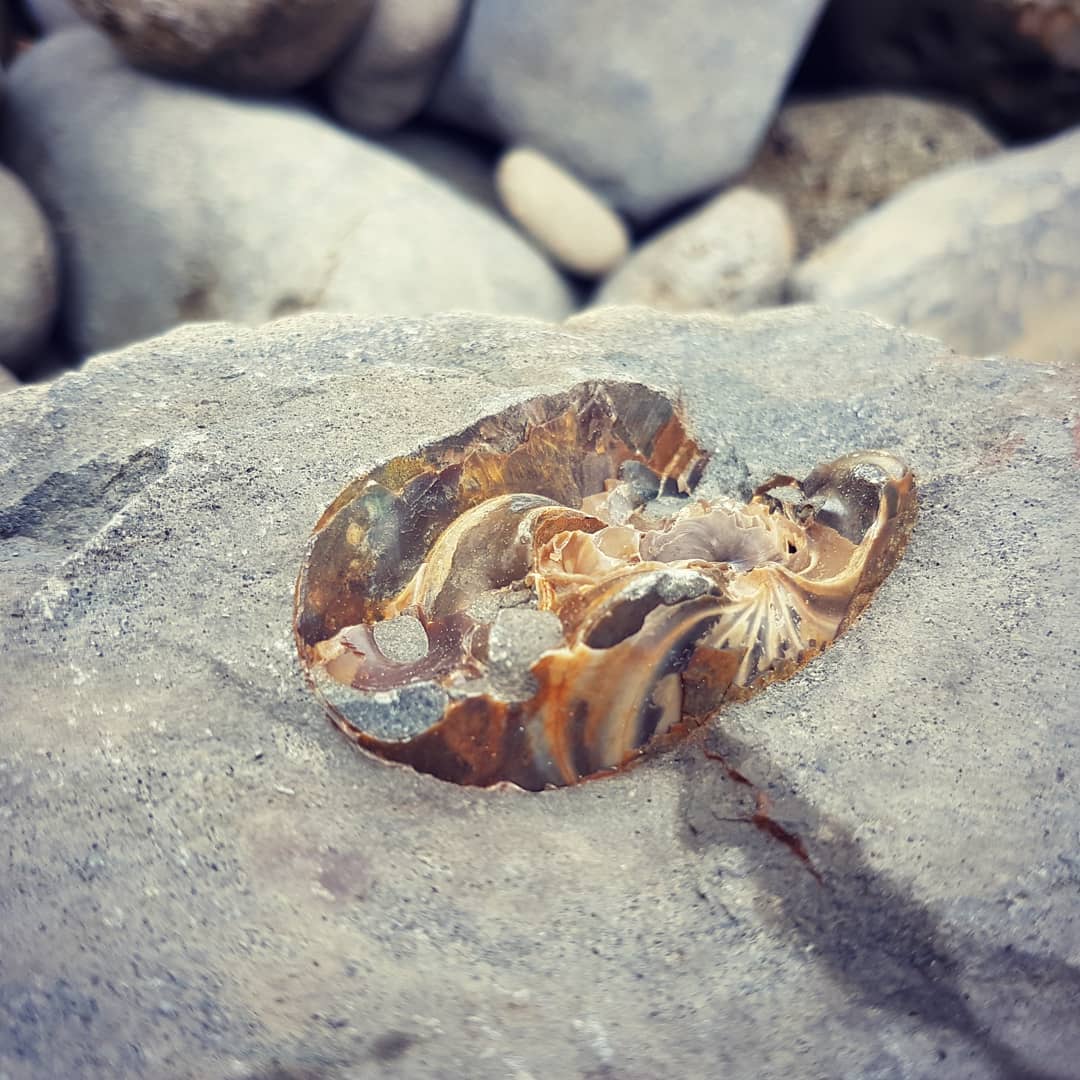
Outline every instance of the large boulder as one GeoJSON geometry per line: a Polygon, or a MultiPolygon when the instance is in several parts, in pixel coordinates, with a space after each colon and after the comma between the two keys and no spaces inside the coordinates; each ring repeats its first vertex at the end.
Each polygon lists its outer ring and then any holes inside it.
{"type": "Polygon", "coordinates": [[[690,196],[718,187],[749,164],[822,2],[815,0],[732,0],[719,6],[706,0],[676,0],[660,5],[642,0],[474,0],[466,26],[432,105],[440,116],[508,142],[533,146],[560,162],[619,208],[640,219],[649,219],[690,196]]]}
{"type": "Polygon", "coordinates": [[[292,103],[231,99],[137,73],[94,30],[76,29],[55,34],[20,58],[10,72],[6,137],[8,155],[56,224],[65,269],[64,328],[77,349],[89,353],[156,333],[184,321],[224,318],[256,322],[304,309],[397,313],[465,309],[556,318],[566,313],[571,301],[562,277],[510,225],[382,149],[358,139],[292,103]]]}
{"type": "Polygon", "coordinates": [[[867,316],[796,309],[732,319],[607,309],[558,326],[472,315],[380,319],[311,315],[260,328],[197,326],[91,361],[80,373],[0,397],[0,800],[5,828],[0,929],[0,1071],[11,1077],[304,1077],[569,1076],[1066,1078],[1079,1058],[1076,902],[1078,875],[1080,492],[1076,429],[1061,420],[1080,389],[1077,372],[1001,359],[971,360],[867,316]],[[694,429],[715,452],[705,487],[733,491],[856,448],[881,446],[907,457],[918,473],[921,510],[910,548],[862,617],[835,647],[792,679],[715,718],[701,738],[615,777],[539,794],[461,788],[363,756],[330,726],[299,668],[291,628],[293,587],[310,531],[327,503],[370,464],[411,450],[513,403],[593,377],[642,379],[683,396],[694,429]]]}
{"type": "Polygon", "coordinates": [[[153,70],[245,90],[276,91],[296,88],[324,71],[371,14],[375,0],[208,0],[72,0],[77,11],[104,30],[131,61],[153,70]]]}
{"type": "Polygon", "coordinates": [[[840,307],[862,309],[941,338],[967,352],[1007,351],[1034,360],[1080,360],[1080,129],[1037,146],[947,171],[915,183],[848,228],[804,263],[793,278],[796,296],[840,307]]]}

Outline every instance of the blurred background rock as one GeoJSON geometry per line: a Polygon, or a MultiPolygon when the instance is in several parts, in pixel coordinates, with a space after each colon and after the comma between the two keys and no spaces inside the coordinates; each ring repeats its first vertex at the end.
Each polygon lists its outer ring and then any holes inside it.
{"type": "Polygon", "coordinates": [[[676,0],[661,7],[635,0],[242,0],[0,0],[0,365],[22,380],[47,377],[92,355],[197,320],[259,322],[306,310],[405,315],[460,310],[560,319],[585,306],[626,303],[729,314],[802,300],[864,309],[974,352],[1014,351],[1037,361],[1080,358],[1080,306],[1074,302],[1080,247],[1080,139],[1063,134],[1080,122],[1080,0],[724,0],[676,0]]]}

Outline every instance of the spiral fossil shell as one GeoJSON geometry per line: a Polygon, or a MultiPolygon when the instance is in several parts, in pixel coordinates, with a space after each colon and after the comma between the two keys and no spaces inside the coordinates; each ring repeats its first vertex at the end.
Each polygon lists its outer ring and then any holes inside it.
{"type": "Polygon", "coordinates": [[[916,511],[911,470],[883,451],[855,453],[818,467],[802,482],[775,476],[746,503],[689,499],[707,463],[676,402],[638,383],[584,383],[567,392],[537,398],[480,421],[465,432],[379,466],[346,487],[315,527],[297,585],[295,632],[302,663],[336,724],[367,750],[459,784],[487,785],[506,781],[531,790],[566,784],[621,766],[647,748],[703,722],[721,707],[795,671],[834,640],[860,611],[902,554],[916,511]]]}

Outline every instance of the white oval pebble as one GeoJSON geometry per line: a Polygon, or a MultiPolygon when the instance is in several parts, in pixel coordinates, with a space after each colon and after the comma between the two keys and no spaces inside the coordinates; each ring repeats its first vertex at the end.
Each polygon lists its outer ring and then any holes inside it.
{"type": "Polygon", "coordinates": [[[625,257],[629,249],[629,237],[626,225],[610,206],[570,173],[538,151],[530,148],[516,148],[507,152],[497,165],[495,179],[497,191],[506,211],[541,247],[566,268],[582,276],[595,277],[608,272],[625,257]]]}

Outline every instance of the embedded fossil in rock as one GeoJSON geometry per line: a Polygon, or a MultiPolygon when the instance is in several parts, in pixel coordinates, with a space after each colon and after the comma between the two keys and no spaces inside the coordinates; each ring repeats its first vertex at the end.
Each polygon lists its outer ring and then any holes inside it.
{"type": "Polygon", "coordinates": [[[345,488],[315,527],[297,585],[295,632],[302,663],[336,724],[369,752],[448,780],[477,786],[506,782],[536,790],[612,770],[707,719],[721,707],[794,672],[842,633],[900,558],[915,516],[914,477],[900,461],[882,451],[855,453],[815,468],[803,482],[779,475],[760,487],[749,502],[690,500],[708,458],[687,431],[681,409],[664,395],[637,383],[595,382],[523,403],[480,421],[462,433],[377,467],[345,488]]]}

